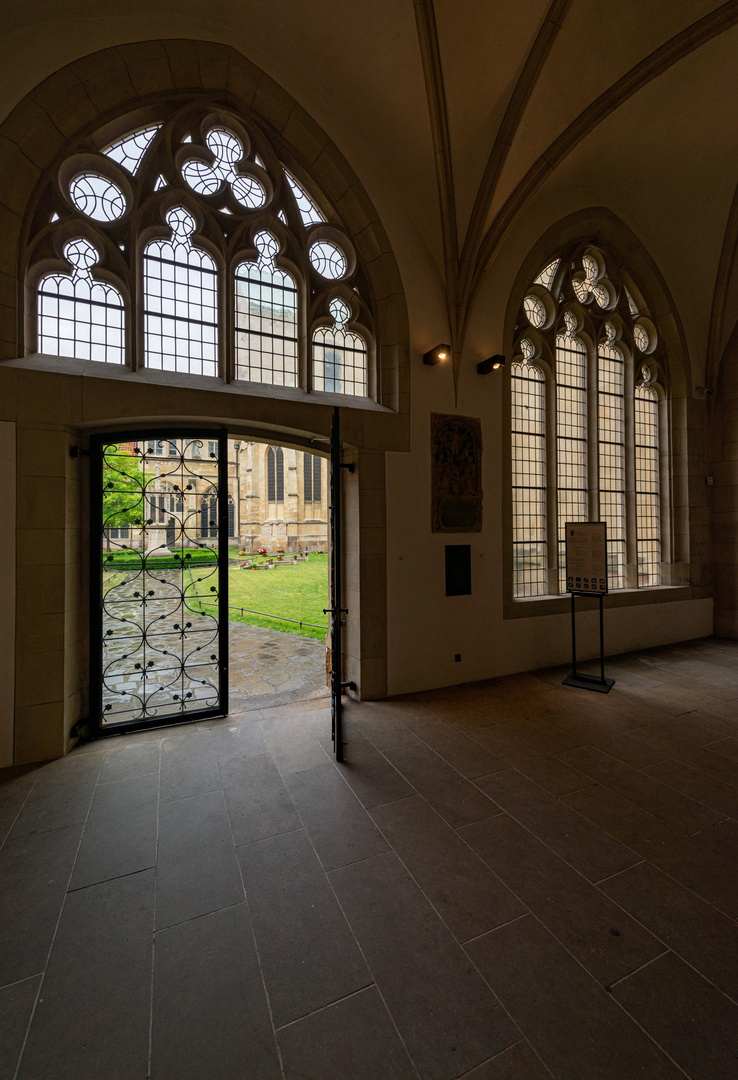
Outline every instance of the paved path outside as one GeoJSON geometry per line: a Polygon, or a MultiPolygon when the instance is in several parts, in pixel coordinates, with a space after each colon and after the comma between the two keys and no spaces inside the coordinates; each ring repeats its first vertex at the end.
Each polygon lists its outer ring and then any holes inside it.
{"type": "Polygon", "coordinates": [[[326,691],[325,664],[325,646],[321,641],[284,632],[230,622],[229,627],[229,639],[230,698],[233,707],[259,708],[265,695],[279,694],[279,702],[326,691]]]}

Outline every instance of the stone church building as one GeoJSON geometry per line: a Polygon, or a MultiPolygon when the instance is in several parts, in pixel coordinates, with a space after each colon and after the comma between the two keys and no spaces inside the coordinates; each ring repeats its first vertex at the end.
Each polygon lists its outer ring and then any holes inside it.
{"type": "Polygon", "coordinates": [[[341,0],[189,0],[111,4],[30,0],[4,7],[0,31],[0,663],[1,866],[9,886],[0,947],[0,1074],[23,1080],[172,1080],[318,1077],[322,1080],[616,1080],[736,1076],[738,849],[738,0],[341,0]],[[331,760],[329,702],[283,702],[251,712],[238,700],[199,723],[158,730],[145,685],[163,687],[176,636],[180,667],[170,703],[209,702],[215,666],[227,681],[227,660],[167,568],[115,607],[100,581],[112,544],[134,565],[149,529],[214,545],[214,529],[245,551],[328,547],[331,427],[340,417],[340,534],[347,766],[331,760]],[[115,633],[122,684],[151,729],[84,743],[84,732],[105,729],[99,695],[115,633]],[[572,590],[579,661],[599,660],[600,626],[616,684],[607,694],[560,686],[572,660],[572,590]],[[567,571],[570,537],[599,522],[607,537],[576,577],[567,571]],[[140,448],[146,486],[124,461],[111,481],[107,455],[122,444],[140,448]],[[152,514],[135,526],[126,500],[135,485],[152,514]],[[168,621],[165,649],[135,605],[168,621]],[[100,513],[115,495],[117,520],[100,513]]]}

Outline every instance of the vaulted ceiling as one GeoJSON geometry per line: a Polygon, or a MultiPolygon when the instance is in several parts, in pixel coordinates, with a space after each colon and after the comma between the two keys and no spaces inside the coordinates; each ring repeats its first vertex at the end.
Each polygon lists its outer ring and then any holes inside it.
{"type": "Polygon", "coordinates": [[[738,293],[726,268],[733,262],[733,239],[726,240],[738,175],[738,0],[624,0],[606,5],[589,0],[315,0],[131,0],[103,5],[91,0],[27,0],[4,11],[0,41],[0,118],[51,72],[97,49],[155,38],[194,38],[229,44],[257,64],[303,105],[343,152],[371,195],[394,245],[413,314],[419,318],[430,292],[445,309],[459,354],[472,303],[496,259],[518,259],[559,218],[586,206],[606,206],[621,218],[650,251],[678,304],[696,364],[715,363],[738,316],[738,293]]]}

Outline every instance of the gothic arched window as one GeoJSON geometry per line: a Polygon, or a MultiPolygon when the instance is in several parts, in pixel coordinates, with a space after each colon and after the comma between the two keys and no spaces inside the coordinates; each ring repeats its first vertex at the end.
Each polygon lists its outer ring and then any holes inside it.
{"type": "Polygon", "coordinates": [[[267,453],[267,498],[270,503],[284,501],[284,455],[281,447],[269,447],[267,453]]]}
{"type": "Polygon", "coordinates": [[[46,276],[39,281],[37,294],[38,312],[38,351],[55,355],[120,364],[125,363],[125,311],[121,294],[110,285],[94,280],[91,270],[99,261],[99,254],[92,244],[81,237],[64,246],[64,257],[72,268],[72,275],[59,273],[46,276]]]}
{"type": "Polygon", "coordinates": [[[316,455],[305,454],[303,463],[304,469],[304,499],[305,503],[320,503],[322,498],[322,462],[320,457],[316,455]]]}
{"type": "Polygon", "coordinates": [[[608,540],[608,581],[610,590],[661,584],[662,506],[659,489],[662,452],[659,401],[663,396],[666,374],[660,357],[657,332],[644,301],[635,302],[636,285],[624,281],[614,262],[596,247],[580,245],[549,261],[531,283],[519,312],[514,361],[511,366],[513,595],[520,598],[565,592],[564,526],[567,521],[606,521],[608,540]]]}
{"type": "Polygon", "coordinates": [[[136,126],[110,144],[107,127],[80,144],[48,179],[42,199],[50,209],[28,245],[28,279],[36,310],[29,321],[29,351],[124,365],[136,371],[155,370],[290,388],[366,397],[377,381],[368,368],[374,357],[372,298],[365,271],[335,209],[284,166],[264,131],[232,113],[190,102],[184,107],[162,103],[160,120],[136,126]]]}
{"type": "Polygon", "coordinates": [[[316,390],[362,396],[367,395],[367,355],[366,344],[360,336],[346,329],[350,311],[347,305],[339,299],[330,304],[330,313],[333,318],[333,327],[323,326],[316,329],[313,336],[313,385],[316,390]]]}

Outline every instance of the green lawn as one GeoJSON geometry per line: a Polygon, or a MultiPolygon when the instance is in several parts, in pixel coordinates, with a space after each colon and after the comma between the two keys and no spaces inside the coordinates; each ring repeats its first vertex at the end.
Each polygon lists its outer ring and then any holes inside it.
{"type": "MultiPolygon", "coordinates": [[[[274,629],[323,640],[325,635],[324,630],[250,614],[235,609],[248,608],[289,619],[305,621],[327,627],[329,617],[322,612],[328,604],[328,579],[327,554],[310,554],[309,562],[286,566],[279,566],[273,570],[245,570],[235,567],[229,568],[229,620],[274,629]]],[[[205,609],[213,611],[212,606],[205,609]]]]}

